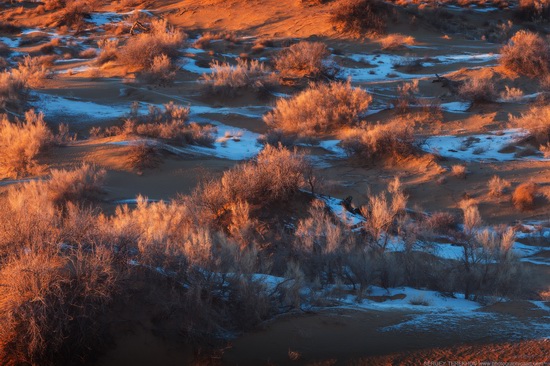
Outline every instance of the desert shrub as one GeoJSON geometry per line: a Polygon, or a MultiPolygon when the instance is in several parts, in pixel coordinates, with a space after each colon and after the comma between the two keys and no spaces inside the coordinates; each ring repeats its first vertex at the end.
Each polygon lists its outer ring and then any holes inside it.
{"type": "Polygon", "coordinates": [[[176,74],[176,69],[173,65],[169,57],[164,54],[158,55],[160,56],[155,56],[151,65],[148,69],[143,72],[143,78],[149,83],[155,83],[161,85],[167,85],[173,82],[175,78],[176,74]]]}
{"type": "Polygon", "coordinates": [[[143,142],[132,145],[131,150],[128,157],[128,163],[131,168],[136,170],[141,171],[145,169],[149,169],[156,168],[161,162],[161,157],[158,148],[151,144],[146,142],[143,142]]]}
{"type": "Polygon", "coordinates": [[[451,168],[451,175],[457,178],[461,179],[465,179],[467,175],[467,169],[465,165],[453,165],[451,168]]]}
{"type": "Polygon", "coordinates": [[[141,69],[150,69],[153,64],[155,57],[165,55],[170,58],[174,58],[179,54],[179,50],[183,45],[186,39],[185,34],[168,25],[167,20],[152,20],[150,27],[149,32],[141,33],[130,38],[120,51],[119,60],[125,65],[141,69]]]}
{"type": "Polygon", "coordinates": [[[91,47],[81,51],[80,53],[79,51],[79,57],[87,59],[91,59],[95,58],[98,54],[97,52],[98,52],[96,48],[91,47]]]}
{"type": "Polygon", "coordinates": [[[378,40],[383,50],[391,50],[403,47],[407,45],[413,45],[415,42],[414,37],[410,36],[406,36],[401,34],[390,34],[378,40]]]}
{"type": "Polygon", "coordinates": [[[312,85],[306,90],[289,99],[280,98],[277,102],[274,110],[264,116],[264,120],[269,127],[276,129],[280,129],[286,133],[295,134],[302,136],[314,136],[325,133],[330,133],[342,128],[357,125],[362,114],[366,112],[372,98],[365,90],[353,87],[350,82],[345,83],[333,82],[328,84],[312,85]]]}
{"type": "Polygon", "coordinates": [[[235,204],[265,205],[275,202],[284,202],[290,199],[304,183],[304,175],[307,170],[307,164],[304,157],[281,146],[277,147],[267,145],[254,161],[240,164],[225,172],[220,180],[211,180],[203,183],[193,192],[192,199],[193,204],[207,211],[207,217],[215,224],[227,228],[230,224],[235,204]]]}
{"type": "Polygon", "coordinates": [[[102,65],[108,62],[113,61],[117,59],[119,44],[119,39],[103,39],[98,42],[98,46],[100,50],[99,54],[96,61],[97,65],[102,65]]]}
{"type": "Polygon", "coordinates": [[[113,126],[105,128],[93,127],[89,135],[96,137],[105,136],[130,135],[162,139],[174,144],[181,145],[193,144],[209,146],[215,141],[214,133],[215,129],[209,126],[203,126],[193,122],[189,122],[189,108],[174,104],[175,103],[171,102],[164,105],[164,109],[154,106],[149,106],[149,113],[145,115],[139,115],[137,109],[138,105],[134,105],[129,117],[125,122],[123,126],[113,126]]]}
{"type": "Polygon", "coordinates": [[[275,79],[273,75],[264,64],[256,60],[248,61],[238,58],[237,65],[233,66],[227,63],[221,63],[214,61],[211,65],[212,72],[209,74],[206,73],[202,75],[202,82],[207,93],[223,95],[234,95],[244,90],[260,91],[270,87],[275,83],[275,79]]]}
{"type": "Polygon", "coordinates": [[[379,124],[373,125],[365,123],[358,127],[346,131],[342,139],[341,146],[351,155],[355,155],[367,162],[373,162],[379,159],[389,158],[396,159],[407,157],[414,153],[416,150],[412,126],[406,121],[400,119],[396,119],[384,124],[379,124]]]}
{"type": "Polygon", "coordinates": [[[512,195],[512,202],[516,208],[523,211],[528,210],[533,208],[536,195],[538,191],[538,186],[533,182],[527,182],[519,185],[514,191],[512,195]]]}
{"type": "Polygon", "coordinates": [[[492,196],[498,197],[503,195],[511,186],[510,182],[495,175],[490,179],[488,183],[489,193],[492,196]]]}
{"type": "Polygon", "coordinates": [[[523,96],[523,92],[521,89],[512,87],[505,86],[505,90],[500,93],[500,98],[505,101],[516,102],[521,100],[523,96]]]}
{"type": "Polygon", "coordinates": [[[397,86],[397,93],[398,97],[395,103],[395,109],[396,113],[400,114],[409,113],[411,106],[419,103],[419,100],[416,95],[419,91],[418,86],[418,80],[414,80],[411,82],[405,82],[397,86]]]}
{"type": "Polygon", "coordinates": [[[19,75],[14,73],[10,71],[2,71],[0,74],[0,108],[13,107],[11,106],[19,107],[23,102],[26,98],[26,93],[27,89],[25,81],[21,79],[19,75]]]}
{"type": "Polygon", "coordinates": [[[12,71],[21,79],[25,81],[26,85],[32,88],[38,88],[43,86],[45,80],[48,76],[48,70],[39,58],[31,58],[30,56],[26,56],[23,61],[19,63],[17,68],[12,71]]]}
{"type": "Polygon", "coordinates": [[[365,230],[370,237],[369,245],[376,252],[385,251],[387,246],[390,242],[391,237],[396,231],[398,223],[397,221],[398,217],[404,214],[408,198],[403,192],[400,181],[397,177],[389,186],[388,192],[382,192],[377,195],[373,195],[369,196],[368,203],[360,209],[366,220],[363,224],[365,230]]]}
{"type": "Polygon", "coordinates": [[[469,78],[459,86],[458,91],[459,96],[467,100],[470,100],[476,103],[492,102],[496,100],[496,92],[494,86],[494,84],[490,78],[469,78]]]}
{"type": "Polygon", "coordinates": [[[44,190],[48,196],[48,199],[56,205],[60,205],[67,202],[77,202],[81,203],[85,201],[96,200],[103,191],[102,186],[106,171],[89,164],[84,164],[78,168],[73,170],[62,170],[52,169],[50,179],[46,182],[44,190]]]}
{"type": "Polygon", "coordinates": [[[436,212],[427,218],[425,223],[428,229],[429,229],[435,233],[445,235],[457,229],[458,222],[456,217],[450,213],[446,212],[436,212]]]}
{"type": "Polygon", "coordinates": [[[79,361],[82,356],[89,352],[90,346],[99,341],[102,334],[101,322],[99,318],[104,311],[104,306],[109,302],[116,287],[116,273],[112,265],[112,254],[106,249],[96,248],[90,252],[80,249],[69,250],[67,254],[62,256],[46,252],[31,252],[17,256],[4,263],[0,271],[0,360],[5,364],[16,363],[52,365],[62,360],[68,363],[79,361]]]}
{"type": "Polygon", "coordinates": [[[527,139],[534,139],[537,144],[544,146],[550,141],[550,106],[533,107],[527,112],[518,117],[510,116],[510,123],[514,126],[527,130],[528,134],[527,139]]]}
{"type": "Polygon", "coordinates": [[[237,37],[233,33],[227,32],[220,32],[216,33],[210,32],[206,32],[198,39],[193,43],[193,47],[202,49],[206,49],[210,47],[210,43],[215,40],[224,40],[233,43],[237,43],[238,41],[237,37]]]}
{"type": "Polygon", "coordinates": [[[388,20],[392,12],[392,7],[387,3],[375,0],[345,0],[338,5],[331,17],[331,22],[341,31],[357,36],[367,33],[384,33],[388,20]]]}
{"type": "Polygon", "coordinates": [[[529,31],[521,30],[516,33],[505,46],[502,46],[500,62],[503,66],[513,71],[532,77],[541,77],[548,73],[550,69],[550,50],[547,41],[537,34],[529,31]]]}
{"type": "Polygon", "coordinates": [[[9,177],[15,178],[38,173],[42,168],[38,163],[37,159],[38,155],[46,150],[53,142],[53,135],[45,123],[43,118],[43,114],[37,114],[31,110],[25,114],[25,120],[12,123],[4,116],[0,122],[0,177],[4,178],[9,177]]]}
{"type": "Polygon", "coordinates": [[[274,62],[276,70],[279,71],[281,77],[285,79],[307,78],[315,80],[322,78],[333,79],[338,71],[337,67],[328,60],[330,53],[325,44],[318,42],[308,42],[302,41],[282,50],[275,58],[274,62]]]}
{"type": "Polygon", "coordinates": [[[518,6],[515,10],[515,16],[521,20],[540,22],[550,19],[550,2],[547,0],[519,0],[518,6]]]}

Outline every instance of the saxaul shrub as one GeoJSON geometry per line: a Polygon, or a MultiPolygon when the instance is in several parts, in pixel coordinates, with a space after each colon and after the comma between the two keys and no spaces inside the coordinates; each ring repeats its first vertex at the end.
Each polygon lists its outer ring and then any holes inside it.
{"type": "Polygon", "coordinates": [[[519,185],[514,191],[512,195],[512,201],[514,205],[517,209],[522,211],[529,210],[533,208],[536,195],[538,192],[538,186],[533,182],[527,182],[519,185]]]}
{"type": "Polygon", "coordinates": [[[17,178],[23,176],[36,174],[42,171],[44,167],[39,164],[37,159],[39,155],[44,152],[53,145],[54,139],[53,135],[45,123],[43,114],[37,114],[32,110],[25,114],[25,119],[22,121],[10,122],[6,116],[1,117],[0,126],[0,177],[5,178],[17,178]]]}
{"type": "Polygon", "coordinates": [[[370,33],[380,34],[384,32],[386,28],[388,20],[392,13],[392,6],[385,2],[374,0],[345,0],[340,3],[332,15],[331,21],[340,31],[348,33],[358,37],[370,33]]]}
{"type": "Polygon", "coordinates": [[[397,160],[408,157],[415,154],[416,148],[415,139],[412,126],[404,120],[400,119],[396,119],[384,124],[377,124],[373,125],[364,123],[357,127],[347,130],[342,133],[342,139],[341,146],[352,156],[356,156],[366,163],[371,163],[377,161],[377,159],[390,159],[397,160]]]}
{"type": "Polygon", "coordinates": [[[367,110],[372,100],[372,96],[362,89],[353,87],[349,81],[347,83],[333,82],[326,84],[313,84],[307,89],[289,99],[279,98],[274,109],[264,116],[264,120],[271,129],[279,129],[285,133],[308,137],[312,137],[335,132],[343,128],[356,126],[359,122],[361,117],[367,110]]]}
{"type": "Polygon", "coordinates": [[[213,94],[234,96],[241,92],[246,90],[255,91],[260,91],[268,89],[276,84],[276,79],[271,71],[262,63],[256,60],[249,61],[238,58],[237,65],[231,65],[228,63],[221,63],[214,61],[211,65],[212,72],[209,74],[206,73],[202,75],[202,83],[207,93],[213,94]]]}
{"type": "Polygon", "coordinates": [[[501,48],[501,54],[500,63],[505,67],[520,74],[524,74],[530,77],[542,77],[550,71],[550,49],[547,41],[537,34],[529,31],[520,30],[512,37],[506,45],[501,48]]]}
{"type": "Polygon", "coordinates": [[[131,37],[120,51],[119,60],[125,65],[143,70],[147,70],[151,68],[157,56],[165,55],[171,59],[175,58],[179,54],[179,50],[185,42],[186,36],[184,33],[169,25],[166,20],[152,20],[149,31],[131,37]]]}
{"type": "Polygon", "coordinates": [[[282,50],[274,59],[275,69],[279,72],[279,76],[284,79],[294,79],[307,78],[311,80],[328,79],[333,79],[338,72],[338,68],[335,63],[329,59],[330,53],[325,44],[318,42],[310,42],[302,41],[282,50]]]}

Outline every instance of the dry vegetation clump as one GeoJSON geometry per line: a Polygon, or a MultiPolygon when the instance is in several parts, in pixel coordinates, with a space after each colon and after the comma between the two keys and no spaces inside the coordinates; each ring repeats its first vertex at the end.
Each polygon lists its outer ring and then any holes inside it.
{"type": "Polygon", "coordinates": [[[490,195],[495,197],[499,197],[506,193],[509,188],[511,187],[511,183],[510,182],[495,175],[490,179],[488,183],[489,193],[490,195]]]}
{"type": "Polygon", "coordinates": [[[526,75],[530,77],[542,77],[550,71],[550,49],[546,40],[539,35],[530,31],[520,30],[514,35],[506,45],[502,47],[501,54],[500,63],[507,68],[515,72],[526,75]]]}
{"type": "Polygon", "coordinates": [[[373,33],[377,34],[384,33],[389,18],[393,11],[391,4],[376,0],[345,0],[340,3],[331,17],[332,22],[340,31],[348,33],[358,37],[369,33],[373,33]]]}
{"type": "Polygon", "coordinates": [[[26,98],[26,93],[27,89],[25,81],[20,78],[18,74],[16,74],[12,71],[2,71],[0,74],[0,107],[1,109],[13,107],[18,108],[23,102],[26,98]]]}
{"type": "Polygon", "coordinates": [[[89,352],[90,347],[101,340],[102,332],[101,315],[116,289],[117,276],[113,266],[113,254],[102,247],[91,250],[76,248],[68,250],[62,255],[58,255],[53,251],[34,251],[14,256],[3,263],[0,272],[0,361],[4,364],[31,364],[52,365],[62,361],[69,363],[80,361],[80,357],[89,352]]]}
{"type": "Polygon", "coordinates": [[[314,80],[318,80],[322,78],[327,79],[334,79],[338,71],[338,67],[328,59],[330,52],[324,44],[320,42],[310,42],[302,41],[282,50],[275,58],[274,62],[276,71],[279,71],[280,77],[284,79],[295,79],[306,78],[314,80]]]}
{"type": "Polygon", "coordinates": [[[105,128],[95,127],[89,132],[92,137],[111,136],[137,136],[161,139],[165,140],[173,144],[184,146],[190,144],[209,146],[215,141],[214,133],[215,129],[209,126],[203,126],[193,122],[189,122],[189,108],[174,104],[175,103],[171,102],[164,105],[164,110],[155,106],[149,106],[149,113],[145,115],[139,115],[138,109],[139,105],[134,105],[129,117],[125,122],[123,126],[113,126],[105,128]]]}
{"type": "Polygon", "coordinates": [[[304,137],[311,137],[334,132],[346,127],[352,127],[358,124],[362,115],[367,109],[373,98],[364,89],[352,87],[351,83],[332,82],[328,84],[313,84],[307,89],[289,99],[282,98],[278,99],[274,110],[263,117],[266,124],[273,129],[279,129],[287,134],[294,134],[304,137]]]}
{"type": "Polygon", "coordinates": [[[510,116],[510,123],[514,126],[527,130],[529,134],[525,139],[533,139],[536,144],[545,147],[550,141],[550,106],[542,106],[540,107],[534,106],[527,112],[518,117],[510,116]]]}
{"type": "Polygon", "coordinates": [[[505,86],[505,90],[500,93],[500,98],[505,101],[512,102],[516,102],[521,100],[524,94],[522,90],[521,89],[507,86],[505,86]]]}
{"type": "Polygon", "coordinates": [[[459,86],[458,91],[459,96],[464,99],[469,100],[475,103],[487,103],[494,102],[497,97],[493,81],[489,78],[469,78],[459,86]]]}
{"type": "Polygon", "coordinates": [[[515,15],[518,19],[526,21],[530,21],[538,23],[541,23],[550,19],[550,2],[547,0],[519,0],[518,6],[515,10],[515,15]]]}
{"type": "Polygon", "coordinates": [[[234,44],[238,43],[238,38],[233,33],[227,32],[220,32],[216,33],[210,32],[206,32],[198,39],[193,43],[193,47],[202,49],[206,49],[210,48],[211,42],[217,40],[223,40],[234,44]]]}
{"type": "Polygon", "coordinates": [[[165,55],[172,60],[179,55],[179,50],[184,44],[187,36],[182,32],[169,25],[166,20],[152,20],[149,31],[132,36],[122,48],[118,58],[120,62],[127,66],[144,70],[150,70],[157,56],[165,55]]]}
{"type": "Polygon", "coordinates": [[[538,191],[538,186],[533,182],[527,182],[519,185],[514,191],[512,195],[512,201],[514,205],[517,209],[522,211],[529,210],[533,208],[536,195],[538,191]]]}
{"type": "Polygon", "coordinates": [[[96,60],[97,65],[102,65],[108,62],[113,61],[117,59],[119,44],[119,39],[103,39],[97,42],[97,43],[100,50],[99,54],[96,60]]]}
{"type": "Polygon", "coordinates": [[[354,155],[359,157],[366,162],[371,163],[381,159],[388,158],[396,160],[414,155],[417,150],[415,144],[415,139],[412,126],[404,120],[400,119],[395,119],[387,123],[371,125],[371,124],[364,123],[358,127],[347,130],[343,133],[341,145],[350,155],[354,155]]]}
{"type": "Polygon", "coordinates": [[[396,49],[401,48],[408,45],[414,45],[415,41],[414,37],[410,36],[406,36],[401,34],[390,34],[378,40],[383,50],[392,50],[396,49]]]}
{"type": "Polygon", "coordinates": [[[176,74],[176,69],[167,55],[163,54],[154,57],[153,62],[150,67],[143,72],[142,77],[146,82],[151,83],[155,83],[161,85],[167,85],[173,82],[175,78],[176,74]]]}
{"type": "Polygon", "coordinates": [[[128,157],[128,163],[131,168],[138,171],[142,171],[146,169],[152,169],[157,167],[161,162],[161,157],[157,147],[147,142],[143,142],[132,145],[131,150],[128,157]]]}
{"type": "Polygon", "coordinates": [[[38,162],[37,158],[39,154],[47,150],[47,148],[53,145],[54,139],[53,135],[45,123],[43,114],[37,114],[31,110],[25,114],[25,120],[13,123],[8,120],[6,116],[1,116],[0,127],[0,178],[16,178],[39,173],[43,168],[38,162]]]}
{"type": "Polygon", "coordinates": [[[465,165],[453,165],[451,168],[451,175],[457,178],[461,179],[465,179],[467,175],[467,169],[465,165]]]}
{"type": "Polygon", "coordinates": [[[233,66],[228,63],[221,63],[214,61],[211,65],[212,72],[209,74],[206,73],[202,75],[202,82],[207,93],[222,95],[235,95],[244,90],[260,91],[264,91],[270,88],[276,83],[276,79],[271,71],[262,63],[256,60],[248,61],[238,58],[237,65],[233,66]]]}

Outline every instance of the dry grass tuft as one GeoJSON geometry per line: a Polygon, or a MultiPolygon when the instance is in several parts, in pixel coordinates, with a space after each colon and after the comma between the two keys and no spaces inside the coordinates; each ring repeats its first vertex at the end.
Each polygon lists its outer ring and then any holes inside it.
{"type": "Polygon", "coordinates": [[[406,36],[402,34],[390,34],[378,40],[383,50],[392,50],[396,49],[401,48],[407,45],[414,45],[415,41],[414,37],[410,36],[406,36]]]}
{"type": "Polygon", "coordinates": [[[460,97],[465,99],[470,100],[475,103],[487,103],[494,102],[497,97],[493,81],[489,78],[468,78],[464,83],[459,86],[458,93],[460,97]]]}
{"type": "Polygon", "coordinates": [[[306,78],[314,80],[318,80],[322,78],[329,79],[333,79],[338,72],[338,68],[328,60],[330,53],[325,44],[318,42],[308,42],[302,41],[287,48],[281,51],[274,61],[275,69],[279,71],[281,78],[286,79],[295,79],[306,78]]]}
{"type": "Polygon", "coordinates": [[[451,169],[451,175],[457,178],[464,179],[466,178],[467,174],[467,170],[466,166],[462,165],[453,165],[451,169]]]}
{"type": "Polygon", "coordinates": [[[511,187],[511,183],[510,182],[495,175],[490,179],[488,183],[489,193],[490,195],[495,197],[499,197],[506,193],[509,188],[511,187]]]}

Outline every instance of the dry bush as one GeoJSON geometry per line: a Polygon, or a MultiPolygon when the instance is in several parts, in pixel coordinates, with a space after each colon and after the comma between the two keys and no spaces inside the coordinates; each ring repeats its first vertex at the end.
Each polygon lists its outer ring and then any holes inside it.
{"type": "Polygon", "coordinates": [[[419,100],[416,95],[419,91],[418,86],[418,80],[414,80],[411,82],[405,82],[397,86],[397,93],[398,97],[395,104],[395,109],[396,113],[401,114],[407,113],[410,111],[411,105],[418,104],[419,100]]]}
{"type": "Polygon", "coordinates": [[[97,200],[103,191],[102,186],[106,171],[89,164],[84,164],[78,168],[73,170],[62,170],[52,169],[51,176],[43,188],[48,197],[49,201],[56,205],[61,205],[67,202],[79,202],[81,203],[86,201],[97,200]]]}
{"type": "Polygon", "coordinates": [[[485,103],[494,102],[497,96],[494,85],[493,81],[489,78],[469,78],[463,83],[459,86],[458,91],[459,96],[467,100],[470,100],[475,103],[485,103]]]}
{"type": "Polygon", "coordinates": [[[467,169],[465,165],[453,165],[451,168],[451,175],[457,178],[464,179],[466,178],[467,174],[467,169]]]}
{"type": "Polygon", "coordinates": [[[274,85],[276,81],[274,76],[264,64],[256,60],[248,61],[238,58],[237,65],[233,66],[227,63],[221,63],[214,61],[210,66],[213,71],[209,74],[206,73],[202,75],[202,82],[207,93],[222,95],[235,95],[244,90],[260,91],[265,90],[274,85]]]}
{"type": "Polygon", "coordinates": [[[131,146],[131,150],[128,157],[128,163],[132,169],[137,169],[135,170],[141,171],[145,169],[150,169],[155,168],[161,163],[161,159],[160,154],[157,148],[153,145],[146,142],[139,143],[131,146]]]}
{"type": "Polygon", "coordinates": [[[149,114],[140,116],[137,110],[138,105],[134,105],[129,117],[125,122],[123,126],[113,126],[105,128],[95,127],[91,129],[90,135],[94,137],[107,136],[126,136],[131,135],[162,139],[174,144],[181,145],[194,144],[208,146],[212,144],[215,140],[214,133],[215,129],[209,126],[203,126],[193,122],[189,122],[189,108],[174,104],[175,103],[171,102],[164,105],[164,110],[155,106],[149,106],[149,114]]]}
{"type": "Polygon", "coordinates": [[[268,144],[254,161],[241,164],[225,172],[220,180],[213,180],[202,183],[193,193],[191,199],[193,205],[207,211],[204,218],[218,226],[227,229],[232,223],[235,212],[235,205],[247,204],[252,205],[265,205],[275,202],[284,202],[290,199],[304,183],[304,174],[309,168],[303,156],[280,146],[276,148],[268,144]]]}
{"type": "Polygon", "coordinates": [[[437,234],[447,235],[457,229],[457,218],[450,213],[446,212],[436,212],[427,218],[425,223],[428,228],[432,231],[437,234]]]}
{"type": "Polygon", "coordinates": [[[31,58],[30,56],[26,56],[23,61],[24,62],[19,63],[17,69],[12,70],[20,79],[25,81],[26,85],[32,88],[38,88],[43,86],[45,80],[49,74],[48,70],[42,60],[38,58],[31,58]]]}
{"type": "Polygon", "coordinates": [[[539,35],[530,31],[520,30],[514,35],[506,45],[502,47],[501,54],[500,63],[505,67],[520,74],[524,74],[530,77],[542,77],[550,71],[550,49],[546,40],[539,35]]]}
{"type": "Polygon", "coordinates": [[[527,112],[518,117],[510,116],[510,123],[514,126],[527,130],[529,132],[528,139],[534,139],[537,144],[543,146],[550,142],[550,106],[542,106],[540,107],[534,106],[527,112]]]}
{"type": "Polygon", "coordinates": [[[516,102],[521,100],[523,96],[524,95],[522,90],[521,89],[512,87],[512,88],[505,86],[505,90],[500,94],[500,98],[505,101],[510,102],[516,102]]]}
{"type": "Polygon", "coordinates": [[[98,42],[98,46],[100,50],[99,56],[97,58],[96,62],[98,65],[102,65],[108,62],[116,60],[117,58],[119,46],[119,39],[103,39],[98,42]]]}
{"type": "Polygon", "coordinates": [[[401,34],[390,34],[385,37],[378,40],[383,50],[391,50],[401,48],[407,45],[414,45],[415,41],[414,37],[410,36],[406,36],[401,34]]]}
{"type": "Polygon", "coordinates": [[[274,110],[264,116],[264,120],[269,127],[282,130],[286,133],[304,136],[314,136],[325,133],[330,133],[346,127],[357,125],[362,114],[366,111],[373,98],[365,90],[353,87],[350,82],[345,83],[333,82],[332,83],[312,85],[306,90],[289,99],[279,98],[274,110]]]}
{"type": "Polygon", "coordinates": [[[143,78],[149,83],[155,83],[161,85],[167,85],[173,82],[175,78],[176,74],[176,69],[173,65],[169,57],[164,54],[154,57],[152,65],[147,69],[143,73],[143,78]]]}
{"type": "Polygon", "coordinates": [[[203,49],[209,48],[211,42],[215,40],[224,40],[233,43],[238,43],[238,39],[233,33],[229,32],[220,32],[216,33],[210,32],[206,32],[198,39],[193,43],[193,47],[203,49]]]}
{"type": "Polygon", "coordinates": [[[2,71],[0,74],[0,108],[13,107],[17,108],[23,103],[26,98],[27,94],[27,89],[25,81],[21,79],[19,74],[17,74],[12,71],[2,71]]]}
{"type": "Polygon", "coordinates": [[[318,42],[307,42],[303,41],[282,50],[274,59],[275,68],[283,79],[291,79],[306,78],[316,80],[322,78],[329,79],[333,79],[338,72],[338,68],[329,62],[328,58],[330,53],[325,44],[318,42]]]}
{"type": "Polygon", "coordinates": [[[45,251],[34,251],[14,257],[3,264],[0,274],[0,361],[4,364],[29,364],[52,365],[62,361],[69,363],[81,361],[80,357],[89,352],[91,346],[100,340],[102,327],[100,318],[116,287],[117,276],[113,266],[112,254],[108,250],[97,248],[91,251],[80,249],[69,250],[66,255],[61,256],[45,251]]]}
{"type": "Polygon", "coordinates": [[[340,31],[349,33],[355,36],[361,36],[367,33],[375,33],[379,34],[384,32],[389,18],[392,13],[393,7],[389,4],[381,1],[373,0],[344,0],[337,7],[331,17],[331,21],[340,31]]]}
{"type": "Polygon", "coordinates": [[[512,201],[514,205],[517,209],[522,211],[529,210],[533,208],[536,195],[538,191],[538,186],[533,182],[527,182],[519,185],[514,191],[512,195],[512,201]]]}
{"type": "Polygon", "coordinates": [[[132,36],[122,48],[118,58],[125,65],[140,69],[150,69],[153,64],[156,57],[164,54],[171,59],[175,58],[179,53],[179,49],[183,46],[187,36],[182,32],[168,25],[167,20],[152,20],[149,31],[132,36]]]}
{"type": "Polygon", "coordinates": [[[515,15],[518,19],[523,20],[529,21],[540,22],[547,21],[550,17],[550,1],[546,0],[519,0],[518,6],[515,10],[515,15]]]}
{"type": "Polygon", "coordinates": [[[372,125],[365,123],[359,127],[348,130],[344,133],[341,144],[344,149],[351,155],[356,155],[366,162],[374,162],[378,159],[390,158],[394,159],[405,158],[415,153],[416,149],[412,125],[406,121],[401,119],[396,119],[384,124],[380,124],[372,125]]]}
{"type": "Polygon", "coordinates": [[[489,193],[491,196],[498,197],[502,196],[511,186],[510,182],[495,175],[490,179],[488,183],[489,193]]]}
{"type": "Polygon", "coordinates": [[[4,116],[0,122],[0,178],[17,178],[22,176],[35,174],[41,171],[42,167],[37,162],[37,156],[53,144],[53,135],[45,123],[43,118],[43,114],[37,114],[31,110],[25,114],[25,120],[12,123],[4,116]]]}
{"type": "Polygon", "coordinates": [[[79,52],[79,56],[80,58],[91,59],[95,58],[98,54],[98,52],[96,48],[91,47],[89,48],[88,48],[79,52]]]}

